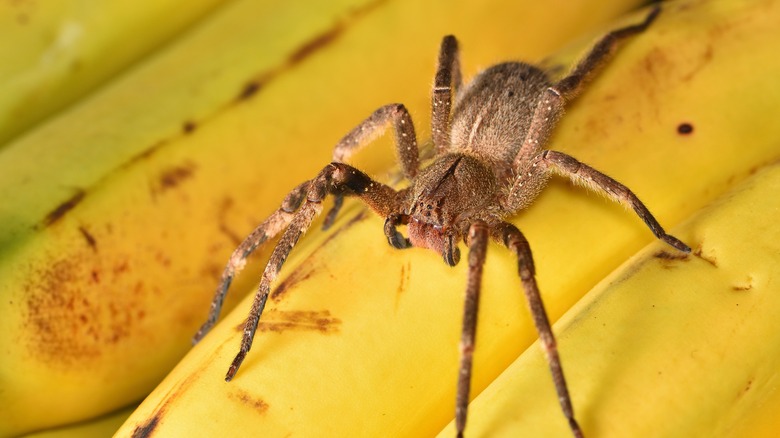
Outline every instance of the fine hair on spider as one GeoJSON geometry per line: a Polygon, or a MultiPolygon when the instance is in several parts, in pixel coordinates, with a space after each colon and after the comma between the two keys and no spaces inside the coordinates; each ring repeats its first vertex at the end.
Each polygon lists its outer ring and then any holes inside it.
{"type": "Polygon", "coordinates": [[[275,211],[246,238],[233,253],[221,277],[207,319],[193,339],[197,343],[216,323],[228,287],[249,256],[259,245],[281,233],[263,273],[246,322],[240,348],[224,379],[231,381],[249,350],[272,285],[292,248],[322,210],[322,201],[329,195],[334,196],[334,205],[325,218],[324,228],[331,226],[346,196],[355,196],[385,219],[384,232],[390,245],[399,249],[414,247],[428,248],[440,254],[451,267],[460,261],[459,241],[463,241],[469,250],[467,282],[461,339],[455,415],[458,436],[462,436],[466,424],[480,287],[488,240],[492,238],[510,250],[518,259],[518,273],[552,376],[562,411],[575,438],[584,435],[576,420],[552,330],[535,279],[535,270],[529,243],[517,227],[505,221],[532,203],[552,175],[563,176],[634,210],[656,237],[682,252],[690,252],[690,247],[666,232],[641,201],[626,186],[566,154],[543,148],[562,113],[566,102],[576,97],[623,40],[646,30],[661,11],[657,4],[641,22],[615,30],[602,37],[568,75],[554,83],[543,69],[523,62],[508,62],[494,65],[477,74],[470,83],[461,84],[458,43],[454,36],[445,36],[441,44],[432,96],[432,132],[435,154],[430,164],[420,169],[418,144],[411,116],[402,104],[383,105],[339,141],[334,150],[333,160],[312,179],[294,188],[275,211]],[[411,184],[399,191],[372,178],[345,162],[355,153],[391,126],[393,131],[401,170],[411,184]],[[405,224],[408,238],[396,229],[405,224]]]}

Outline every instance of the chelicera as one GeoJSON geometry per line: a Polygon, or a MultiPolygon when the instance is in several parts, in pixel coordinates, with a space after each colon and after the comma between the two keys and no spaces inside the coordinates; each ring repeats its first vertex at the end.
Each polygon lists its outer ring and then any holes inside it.
{"type": "Polygon", "coordinates": [[[456,404],[456,424],[459,437],[465,429],[481,279],[488,241],[492,238],[516,254],[522,285],[547,359],[563,413],[574,436],[583,436],[576,421],[552,330],[538,290],[530,245],[519,229],[505,220],[531,204],[553,174],[563,176],[634,210],[658,238],[682,252],[691,252],[688,246],[665,231],[641,201],[627,187],[565,153],[543,149],[567,102],[579,94],[586,82],[611,55],[622,40],[646,30],[661,10],[656,6],[641,23],[614,30],[602,38],[565,78],[553,83],[546,72],[536,66],[520,62],[507,62],[489,67],[464,86],[461,82],[457,40],[451,35],[442,40],[432,96],[432,128],[435,156],[429,165],[420,169],[418,145],[412,119],[402,103],[382,106],[350,132],[335,147],[332,161],[312,179],[297,186],[286,196],[280,208],[258,226],[234,252],[221,277],[208,318],[194,338],[197,343],[215,324],[232,277],[242,268],[248,255],[266,240],[282,234],[266,266],[247,320],[240,349],[227,372],[226,381],[233,379],[250,347],[273,282],[294,245],[322,210],[322,201],[331,194],[335,201],[323,224],[326,228],[332,224],[346,196],[357,197],[385,219],[384,232],[391,246],[399,249],[419,247],[436,251],[450,267],[460,262],[459,242],[463,240],[469,249],[468,270],[456,404]],[[394,131],[402,173],[410,182],[408,188],[398,190],[374,180],[345,161],[390,126],[394,131]],[[403,224],[407,227],[408,238],[396,229],[403,224]]]}

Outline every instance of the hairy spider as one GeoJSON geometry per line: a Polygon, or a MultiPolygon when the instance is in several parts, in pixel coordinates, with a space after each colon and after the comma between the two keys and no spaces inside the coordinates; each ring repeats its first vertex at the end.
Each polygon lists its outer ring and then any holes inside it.
{"type": "Polygon", "coordinates": [[[231,280],[253,250],[268,239],[283,233],[265,268],[245,326],[241,346],[226,375],[227,382],[233,378],[249,349],[272,284],[292,248],[322,209],[322,200],[329,194],[336,199],[323,224],[326,228],[333,222],[345,196],[356,196],[385,219],[384,232],[393,248],[424,247],[440,253],[448,265],[455,266],[460,260],[459,241],[463,238],[469,249],[468,270],[456,404],[456,424],[459,437],[465,429],[481,278],[489,237],[503,244],[517,256],[519,275],[552,375],[562,410],[575,437],[583,434],[576,421],[551,328],[537,286],[530,246],[521,231],[504,219],[531,205],[553,173],[564,176],[633,209],[658,238],[685,253],[691,248],[665,231],[642,202],[625,186],[568,155],[543,148],[567,101],[575,97],[622,40],[647,29],[661,10],[656,6],[641,23],[612,31],[599,40],[568,76],[554,83],[539,67],[520,62],[500,63],[481,72],[469,83],[462,87],[456,38],[446,35],[441,44],[432,97],[432,127],[435,156],[430,165],[420,169],[418,147],[412,120],[403,104],[384,105],[345,136],[335,147],[332,161],[317,176],[291,190],[278,210],[263,222],[235,250],[222,275],[207,320],[193,339],[198,342],[215,324],[231,280]],[[402,171],[412,184],[399,191],[376,181],[344,161],[385,130],[392,123],[402,171]],[[396,230],[398,225],[407,225],[408,239],[396,230]]]}

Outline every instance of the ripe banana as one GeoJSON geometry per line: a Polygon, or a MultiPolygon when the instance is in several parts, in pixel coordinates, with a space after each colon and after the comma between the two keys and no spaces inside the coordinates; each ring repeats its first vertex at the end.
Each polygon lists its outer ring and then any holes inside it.
{"type": "MultiPolygon", "coordinates": [[[[221,380],[237,349],[249,303],[246,299],[179,363],[120,429],[116,436],[153,432],[160,435],[367,436],[429,436],[438,432],[452,419],[465,265],[449,270],[436,254],[422,250],[397,251],[387,246],[381,231],[383,222],[354,203],[347,207],[332,234],[312,233],[292,255],[264,315],[252,350],[232,383],[221,380]]],[[[779,159],[780,127],[772,121],[780,106],[780,96],[773,82],[780,70],[775,51],[780,39],[775,24],[780,17],[777,1],[690,1],[665,4],[664,12],[649,30],[625,45],[563,118],[550,147],[568,152],[632,187],[667,228],[689,218],[765,163],[779,159]],[[748,81],[732,80],[752,73],[759,64],[763,70],[748,81]]],[[[635,216],[589,196],[559,180],[551,184],[532,207],[514,221],[527,235],[534,251],[539,282],[552,320],[557,319],[608,273],[653,239],[635,216]]],[[[476,395],[530,346],[536,335],[522,298],[515,262],[507,252],[493,244],[485,268],[472,393],[476,395]]],[[[631,401],[615,398],[626,405],[617,417],[599,403],[599,395],[615,390],[607,379],[592,380],[587,367],[577,367],[578,351],[563,333],[560,351],[571,385],[576,412],[582,415],[585,432],[599,433],[604,421],[646,424],[632,415],[651,416],[653,405],[630,412],[631,401]]],[[[599,338],[605,345],[631,350],[615,332],[631,330],[632,320],[621,317],[622,312],[650,312],[628,300],[609,314],[620,319],[599,338]]],[[[582,341],[593,357],[605,356],[602,377],[636,361],[582,341]]],[[[533,380],[543,386],[520,400],[545,397],[551,407],[555,402],[550,378],[535,358],[533,380]]],[[[506,410],[490,403],[499,413],[467,431],[487,431],[505,418],[523,418],[530,408],[506,410]]],[[[686,227],[680,237],[702,247],[702,256],[686,263],[706,265],[708,241],[686,227]]],[[[567,318],[573,330],[587,318],[588,305],[578,304],[567,318]]],[[[566,436],[566,424],[558,408],[550,408],[551,430],[566,436]]],[[[645,396],[658,386],[647,379],[633,382],[645,396]]],[[[469,37],[460,37],[464,44],[462,58],[471,74],[469,37]]],[[[646,330],[636,335],[660,344],[664,338],[646,330]]],[[[643,290],[656,288],[661,282],[642,277],[643,290]]],[[[646,250],[655,255],[666,248],[656,241],[646,250]]],[[[672,255],[660,257],[672,266],[680,262],[672,255]]],[[[653,356],[655,364],[664,364],[665,356],[653,356]]],[[[758,228],[772,223],[756,221],[758,228]]],[[[678,421],[671,415],[659,419],[678,421]]]]}
{"type": "Polygon", "coordinates": [[[148,53],[214,10],[220,2],[216,0],[197,0],[193,1],[163,0],[146,4],[130,0],[120,0],[111,2],[62,0],[43,4],[21,1],[3,2],[0,6],[0,40],[5,42],[0,48],[0,143],[5,143],[58,110],[77,100],[148,53]]]}
{"type": "MultiPolygon", "coordinates": [[[[557,322],[558,336],[572,386],[583,427],[599,437],[681,437],[690,436],[725,437],[775,437],[779,428],[780,389],[776,383],[780,366],[780,323],[777,318],[780,296],[780,227],[776,221],[780,205],[780,161],[761,169],[674,230],[696,247],[693,255],[672,254],[657,244],[649,245],[602,281],[557,322]]],[[[471,403],[470,435],[495,437],[538,436],[566,436],[567,430],[563,423],[541,350],[534,344],[471,403]]],[[[451,438],[455,429],[451,425],[438,436],[451,438]]]]}
{"type": "Polygon", "coordinates": [[[112,436],[115,432],[136,408],[137,404],[132,404],[119,410],[94,418],[85,421],[24,435],[25,438],[102,438],[112,436]]]}
{"type": "MultiPolygon", "coordinates": [[[[408,105],[421,127],[427,126],[429,88],[439,37],[453,31],[474,47],[465,68],[511,57],[538,58],[572,37],[630,8],[634,0],[615,0],[584,16],[585,2],[572,2],[565,11],[551,10],[532,2],[475,2],[459,4],[455,15],[447,2],[420,4],[412,0],[315,2],[299,1],[280,2],[232,1],[177,41],[73,107],[4,146],[0,154],[0,292],[4,304],[0,309],[0,436],[8,436],[93,417],[144,397],[189,348],[190,338],[206,314],[216,280],[235,243],[275,207],[289,188],[315,173],[331,156],[331,146],[352,126],[381,104],[400,100],[408,105]],[[490,19],[490,28],[478,25],[490,19]]],[[[278,330],[290,325],[289,317],[313,321],[308,328],[341,317],[315,312],[284,313],[278,330]]],[[[246,291],[257,277],[261,263],[253,261],[233,288],[246,291]]],[[[365,168],[380,167],[380,159],[369,153],[360,159],[365,168]]],[[[312,249],[327,236],[316,235],[306,241],[312,249]]],[[[242,296],[234,291],[233,304],[242,296]]]]}

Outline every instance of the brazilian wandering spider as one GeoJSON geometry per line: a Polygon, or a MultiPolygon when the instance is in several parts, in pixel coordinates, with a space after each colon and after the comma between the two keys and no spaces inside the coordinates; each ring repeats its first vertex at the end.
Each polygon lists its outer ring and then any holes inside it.
{"type": "Polygon", "coordinates": [[[575,437],[583,435],[574,415],[555,340],[537,287],[530,245],[518,228],[504,220],[532,204],[552,174],[562,175],[633,209],[658,238],[681,251],[690,252],[688,245],[666,233],[642,202],[624,185],[564,153],[543,149],[568,100],[574,98],[625,38],[643,32],[656,18],[661,9],[656,6],[641,23],[612,31],[598,41],[567,77],[553,83],[542,69],[522,62],[508,62],[489,67],[463,87],[461,80],[457,40],[447,35],[441,45],[432,97],[432,127],[435,156],[430,165],[420,169],[416,135],[410,115],[402,103],[382,106],[345,136],[335,147],[332,161],[312,179],[297,186],[286,196],[280,208],[264,221],[236,248],[222,275],[207,319],[194,338],[195,343],[204,337],[217,320],[225,294],[235,274],[242,268],[249,254],[268,239],[282,234],[265,268],[245,326],[241,346],[226,375],[227,382],[233,378],[249,350],[272,284],[293,247],[322,209],[321,203],[328,194],[334,196],[334,205],[325,218],[324,227],[331,226],[346,196],[356,196],[385,219],[384,232],[391,246],[400,249],[423,246],[441,254],[448,265],[455,266],[460,260],[459,242],[462,238],[469,249],[467,281],[456,404],[456,424],[459,437],[465,429],[481,278],[489,237],[503,244],[518,257],[518,272],[551,372],[562,410],[575,437]],[[344,162],[387,128],[392,123],[402,171],[411,186],[397,191],[344,162]],[[396,230],[399,225],[407,225],[408,239],[396,230]]]}

